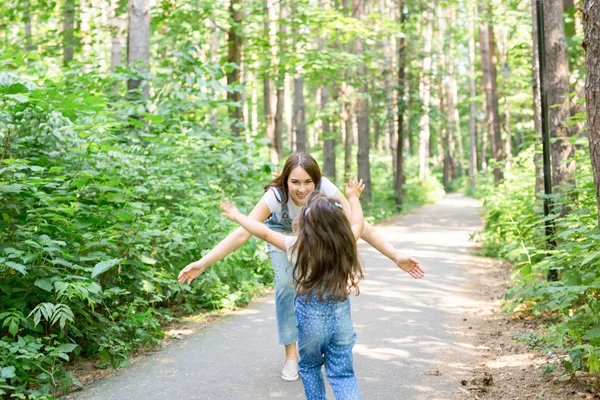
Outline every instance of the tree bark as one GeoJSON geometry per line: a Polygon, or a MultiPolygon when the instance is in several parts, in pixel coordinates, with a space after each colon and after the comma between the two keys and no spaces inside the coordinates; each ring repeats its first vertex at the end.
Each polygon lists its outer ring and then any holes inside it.
{"type": "Polygon", "coordinates": [[[488,24],[489,53],[490,61],[490,69],[492,88],[492,103],[494,135],[489,139],[494,141],[495,152],[494,156],[496,163],[494,170],[495,181],[498,182],[504,178],[503,170],[505,165],[506,152],[504,143],[502,139],[500,124],[499,107],[499,99],[497,85],[497,60],[495,50],[495,38],[492,24],[488,24]]]}
{"type": "MultiPolygon", "coordinates": [[[[397,52],[398,56],[397,105],[398,105],[397,112],[397,140],[395,148],[396,155],[396,159],[394,175],[394,182],[395,200],[397,205],[402,208],[404,200],[403,195],[404,171],[404,120],[405,104],[406,82],[405,78],[406,50],[406,40],[404,35],[399,39],[397,52]]],[[[400,25],[403,33],[407,34],[406,25],[406,14],[404,8],[404,0],[399,0],[400,20],[400,25]]]]}
{"type": "MultiPolygon", "coordinates": [[[[550,0],[545,3],[544,7],[547,85],[546,89],[548,101],[549,129],[553,141],[551,145],[552,165],[552,181],[557,193],[562,193],[565,189],[562,185],[575,183],[574,176],[575,169],[574,152],[574,146],[569,142],[570,131],[565,125],[570,114],[570,105],[566,96],[570,93],[569,82],[569,71],[561,0],[550,0]]],[[[566,215],[568,208],[564,201],[560,216],[566,215]]]]}
{"type": "MultiPolygon", "coordinates": [[[[33,50],[32,35],[31,12],[31,6],[29,0],[25,0],[24,7],[25,36],[26,38],[25,44],[25,48],[26,52],[30,52],[33,50]]],[[[30,61],[28,57],[26,63],[26,68],[29,69],[30,65],[30,61]]]]}
{"type": "Polygon", "coordinates": [[[74,0],[65,0],[64,7],[63,34],[63,65],[66,66],[73,60],[74,50],[74,35],[73,31],[74,23],[75,9],[74,4],[74,0]]]}
{"type": "MultiPolygon", "coordinates": [[[[335,180],[336,176],[336,158],[335,147],[336,143],[335,139],[331,138],[331,126],[328,115],[326,115],[321,119],[322,123],[322,129],[324,160],[324,172],[331,180],[335,180]]],[[[321,110],[323,113],[327,109],[329,101],[329,90],[327,86],[321,86],[321,110]]]]}
{"type": "MultiPolygon", "coordinates": [[[[358,172],[358,177],[363,180],[365,187],[363,197],[366,202],[371,202],[371,194],[370,163],[369,159],[370,151],[369,125],[368,85],[366,81],[366,66],[363,58],[358,68],[358,77],[363,79],[364,81],[361,85],[356,103],[358,135],[358,152],[357,156],[358,172]]],[[[354,0],[355,17],[362,22],[365,12],[365,0],[354,0]]],[[[362,39],[357,39],[355,43],[355,54],[364,58],[364,45],[362,39]]]]}
{"type": "Polygon", "coordinates": [[[227,92],[227,98],[230,103],[229,106],[232,132],[236,136],[240,135],[243,122],[242,93],[237,86],[241,85],[242,45],[241,25],[242,21],[242,0],[231,0],[229,9],[230,19],[230,27],[228,33],[228,62],[235,64],[236,67],[231,69],[227,73],[227,84],[232,90],[227,92]]]}
{"type": "Polygon", "coordinates": [[[271,162],[277,166],[281,158],[281,154],[279,154],[275,137],[275,121],[273,111],[273,106],[275,102],[274,93],[270,77],[271,71],[271,60],[276,58],[275,39],[271,25],[271,18],[273,14],[272,0],[264,0],[263,12],[264,16],[263,27],[264,31],[264,35],[267,41],[269,47],[268,52],[269,56],[265,57],[264,63],[263,92],[263,99],[264,115],[266,127],[266,135],[269,142],[271,162]]]}
{"type": "Polygon", "coordinates": [[[585,86],[586,92],[587,117],[589,133],[589,146],[595,186],[597,203],[598,215],[598,226],[600,230],[600,28],[600,8],[594,0],[584,0],[583,6],[584,12],[583,18],[584,36],[583,46],[585,50],[586,70],[586,82],[585,86]]]}
{"type": "Polygon", "coordinates": [[[538,40],[536,0],[531,0],[532,20],[532,72],[533,106],[534,115],[535,143],[534,163],[535,173],[535,192],[537,198],[543,192],[544,188],[542,147],[541,106],[540,80],[539,71],[539,55],[538,40]]]}
{"type": "Polygon", "coordinates": [[[496,164],[494,167],[494,179],[497,184],[503,179],[503,174],[498,164],[502,159],[502,149],[499,123],[498,102],[496,86],[495,80],[496,76],[495,65],[495,57],[493,54],[493,32],[491,26],[483,20],[484,16],[483,8],[480,4],[479,11],[479,15],[482,20],[480,24],[479,36],[480,40],[480,52],[482,61],[483,79],[486,98],[486,104],[487,124],[492,157],[496,159],[496,164]]]}
{"type": "MultiPolygon", "coordinates": [[[[292,133],[295,138],[295,146],[294,151],[299,152],[306,152],[306,138],[305,109],[304,87],[303,66],[301,62],[297,62],[293,82],[293,110],[292,133]]],[[[297,30],[298,23],[294,23],[293,27],[294,47],[296,52],[301,55],[304,51],[302,41],[304,40],[297,30]]],[[[293,14],[297,14],[297,9],[295,9],[293,14]]]]}
{"type": "Polygon", "coordinates": [[[470,115],[469,156],[469,182],[471,189],[475,189],[476,184],[477,164],[477,148],[476,144],[477,132],[476,118],[477,110],[475,100],[476,94],[475,71],[475,41],[474,37],[475,31],[475,22],[473,9],[469,8],[469,38],[468,42],[469,52],[469,67],[470,71],[469,84],[470,95],[469,104],[470,115]]]}
{"type": "Polygon", "coordinates": [[[430,152],[429,150],[430,144],[430,118],[429,114],[430,110],[431,90],[431,66],[432,60],[431,56],[433,28],[432,24],[434,4],[427,2],[427,9],[423,14],[426,25],[423,34],[425,42],[424,45],[423,66],[421,74],[419,89],[420,97],[422,105],[422,112],[419,124],[420,129],[419,138],[419,177],[421,181],[425,178],[429,171],[428,165],[430,152]]]}
{"type": "Polygon", "coordinates": [[[294,151],[299,152],[306,152],[306,136],[305,113],[304,88],[304,79],[300,74],[296,74],[294,77],[293,87],[294,85],[293,104],[293,120],[292,131],[295,138],[295,147],[294,151]]]}
{"type": "Polygon", "coordinates": [[[274,120],[274,142],[275,150],[281,159],[283,143],[284,112],[285,106],[285,78],[286,74],[285,67],[281,61],[282,55],[286,48],[286,42],[285,37],[287,33],[286,20],[288,16],[288,12],[287,5],[280,3],[279,28],[279,44],[278,48],[279,54],[279,58],[276,89],[276,108],[274,120]]]}
{"type": "MultiPolygon", "coordinates": [[[[149,41],[150,19],[150,11],[149,0],[129,0],[128,7],[128,66],[137,70],[141,73],[145,73],[148,71],[149,59],[149,41]]],[[[128,80],[128,91],[133,92],[141,87],[141,95],[147,98],[149,94],[149,88],[142,78],[138,79],[132,79],[128,80]]]]}

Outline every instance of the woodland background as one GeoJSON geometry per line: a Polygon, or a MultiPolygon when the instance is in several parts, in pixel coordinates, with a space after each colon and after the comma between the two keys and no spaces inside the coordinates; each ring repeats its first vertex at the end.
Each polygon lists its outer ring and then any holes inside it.
{"type": "Polygon", "coordinates": [[[600,372],[600,259],[597,200],[600,183],[600,61],[599,6],[592,1],[552,0],[544,2],[546,78],[554,192],[549,198],[543,195],[541,136],[542,127],[535,0],[342,0],[19,0],[0,4],[0,395],[16,398],[53,398],[79,382],[67,368],[72,359],[95,358],[99,368],[126,366],[130,352],[155,346],[164,334],[160,325],[200,309],[230,308],[247,303],[253,295],[274,282],[264,246],[253,240],[202,275],[192,286],[177,284],[177,271],[213,247],[233,227],[217,213],[219,201],[227,195],[248,212],[261,195],[263,187],[290,152],[307,151],[317,158],[326,176],[339,185],[353,173],[368,183],[363,202],[371,222],[435,201],[445,192],[461,191],[484,200],[486,227],[477,236],[484,255],[507,259],[514,264],[514,284],[507,294],[507,311],[541,317],[546,327],[537,334],[521,338],[540,350],[561,352],[565,370],[600,372]],[[543,217],[543,199],[551,201],[551,215],[543,217]]]}

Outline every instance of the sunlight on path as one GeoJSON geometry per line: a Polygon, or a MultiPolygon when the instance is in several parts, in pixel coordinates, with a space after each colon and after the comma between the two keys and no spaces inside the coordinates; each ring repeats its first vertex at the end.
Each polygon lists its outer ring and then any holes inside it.
{"type": "MultiPolygon", "coordinates": [[[[451,322],[458,315],[478,306],[467,301],[458,287],[466,282],[461,269],[469,266],[471,243],[468,236],[481,228],[478,202],[460,195],[447,195],[439,204],[422,208],[399,218],[394,224],[377,227],[394,246],[419,259],[426,272],[425,279],[415,280],[365,243],[360,243],[360,252],[364,261],[365,277],[360,296],[351,298],[357,341],[355,348],[355,368],[363,398],[387,400],[410,399],[456,399],[458,382],[450,376],[439,371],[452,367],[459,369],[468,367],[447,360],[440,354],[461,349],[451,322]]],[[[269,296],[254,301],[245,309],[223,317],[205,328],[111,376],[95,383],[81,392],[65,397],[71,399],[138,399],[142,400],[191,399],[229,399],[234,400],[281,399],[304,399],[301,382],[286,383],[278,377],[283,361],[283,349],[277,343],[273,297],[269,296]]],[[[329,388],[327,398],[334,399],[329,388]]]]}

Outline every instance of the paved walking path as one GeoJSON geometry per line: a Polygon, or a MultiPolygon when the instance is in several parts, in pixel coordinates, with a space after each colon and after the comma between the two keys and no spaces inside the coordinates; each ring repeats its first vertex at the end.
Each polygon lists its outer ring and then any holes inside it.
{"type": "MultiPolygon", "coordinates": [[[[453,352],[460,352],[452,323],[461,311],[460,287],[466,280],[460,268],[469,267],[471,246],[468,235],[481,228],[478,201],[458,195],[448,195],[435,205],[422,208],[399,218],[394,224],[377,227],[393,245],[418,258],[426,271],[426,278],[416,281],[400,270],[386,258],[365,243],[361,243],[360,252],[364,261],[366,279],[361,286],[361,296],[351,298],[354,324],[358,336],[354,351],[356,373],[364,400],[456,399],[457,380],[445,372],[453,352]]],[[[237,400],[282,399],[304,399],[301,381],[290,383],[282,381],[279,376],[283,361],[283,349],[277,343],[273,295],[255,300],[246,308],[219,319],[200,331],[166,347],[163,351],[153,354],[69,397],[77,399],[118,400],[218,399],[237,400]]],[[[334,399],[328,387],[328,398],[334,399]]]]}

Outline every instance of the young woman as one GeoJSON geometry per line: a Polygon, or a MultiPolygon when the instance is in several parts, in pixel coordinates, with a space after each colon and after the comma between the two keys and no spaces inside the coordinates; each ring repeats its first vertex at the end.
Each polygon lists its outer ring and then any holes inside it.
{"type": "MultiPolygon", "coordinates": [[[[309,194],[316,189],[320,190],[324,195],[336,198],[347,215],[351,215],[350,204],[336,186],[323,176],[317,163],[310,155],[303,153],[295,153],[286,160],[281,174],[265,187],[265,193],[247,217],[256,221],[263,222],[274,231],[291,234],[292,221],[298,216],[301,208],[306,202],[309,194]]],[[[279,342],[285,346],[286,359],[281,376],[286,381],[298,380],[298,360],[296,344],[298,336],[294,311],[294,300],[296,293],[293,286],[292,271],[285,252],[271,245],[267,245],[276,277],[275,294],[276,314],[279,342]]],[[[180,283],[189,283],[201,274],[207,268],[225,257],[247,242],[251,234],[240,226],[230,234],[201,259],[190,264],[181,270],[178,278],[180,283]]],[[[396,249],[379,233],[365,221],[361,238],[391,260],[400,268],[416,279],[423,277],[424,273],[418,262],[414,259],[406,256],[396,249]]]]}
{"type": "Polygon", "coordinates": [[[337,198],[328,197],[317,191],[312,192],[294,225],[293,233],[298,236],[287,236],[272,230],[239,212],[235,206],[226,200],[221,204],[224,216],[238,223],[248,231],[287,253],[287,258],[293,266],[293,273],[297,294],[295,308],[299,337],[298,345],[300,358],[299,369],[307,400],[326,400],[324,380],[321,369],[325,366],[326,374],[337,400],[360,400],[360,395],[353,367],[352,349],[357,338],[353,328],[348,297],[353,288],[359,293],[358,284],[363,277],[356,244],[363,230],[363,213],[358,199],[364,188],[363,182],[350,179],[345,191],[351,206],[350,222],[337,198]]]}

